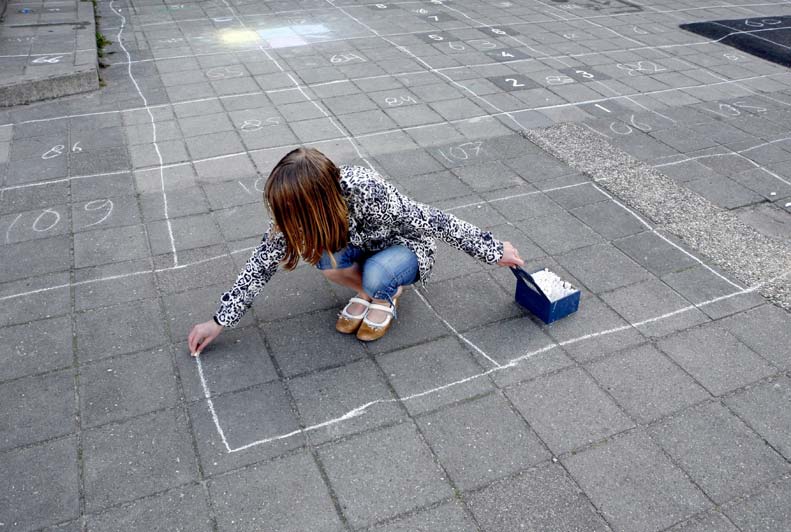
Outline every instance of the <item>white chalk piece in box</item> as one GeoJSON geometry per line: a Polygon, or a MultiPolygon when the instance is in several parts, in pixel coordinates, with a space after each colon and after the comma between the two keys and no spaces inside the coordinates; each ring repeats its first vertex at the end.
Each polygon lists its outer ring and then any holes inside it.
{"type": "Polygon", "coordinates": [[[515,299],[522,306],[529,310],[543,321],[548,324],[560,319],[576,311],[579,307],[580,291],[547,269],[540,270],[531,274],[518,267],[512,267],[511,270],[517,278],[515,299]]]}

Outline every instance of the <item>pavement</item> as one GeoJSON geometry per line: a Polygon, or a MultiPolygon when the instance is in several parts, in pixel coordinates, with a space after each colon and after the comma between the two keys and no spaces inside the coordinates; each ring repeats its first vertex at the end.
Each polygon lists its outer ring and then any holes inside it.
{"type": "Polygon", "coordinates": [[[93,3],[87,0],[4,0],[0,5],[0,68],[3,74],[0,84],[0,107],[13,106],[90,91],[99,88],[96,24],[93,3]]]}
{"type": "Polygon", "coordinates": [[[791,195],[791,77],[787,69],[678,29],[683,22],[745,18],[758,25],[791,12],[788,2],[591,1],[411,1],[380,4],[337,1],[155,3],[99,1],[99,30],[111,41],[101,75],[107,86],[86,94],[0,110],[0,530],[117,531],[361,530],[380,531],[777,531],[791,529],[791,322],[788,287],[791,195]],[[396,324],[384,338],[368,345],[334,332],[335,316],[350,294],[331,285],[309,265],[275,275],[236,330],[227,330],[196,361],[184,342],[191,325],[208,319],[268,222],[260,195],[270,168],[289,148],[314,145],[339,163],[371,165],[415,199],[443,208],[514,243],[533,269],[547,267],[581,288],[580,311],[548,326],[514,303],[514,276],[443,245],[429,286],[405,292],[396,324]]]}

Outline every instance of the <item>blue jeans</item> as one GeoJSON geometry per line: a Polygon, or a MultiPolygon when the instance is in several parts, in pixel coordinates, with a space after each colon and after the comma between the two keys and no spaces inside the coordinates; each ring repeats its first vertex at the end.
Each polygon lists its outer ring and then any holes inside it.
{"type": "Polygon", "coordinates": [[[362,272],[362,285],[365,292],[370,298],[387,300],[391,302],[399,287],[411,284],[417,280],[419,273],[418,261],[415,253],[405,246],[395,245],[377,252],[366,252],[350,243],[347,247],[333,254],[337,265],[333,267],[329,254],[325,252],[316,266],[319,270],[342,269],[349,268],[358,262],[362,272]]]}

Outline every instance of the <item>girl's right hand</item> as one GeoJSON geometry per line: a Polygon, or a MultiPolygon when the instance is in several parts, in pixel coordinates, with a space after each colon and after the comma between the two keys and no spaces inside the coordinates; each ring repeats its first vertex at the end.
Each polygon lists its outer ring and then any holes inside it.
{"type": "Polygon", "coordinates": [[[224,327],[218,324],[213,319],[206,322],[194,325],[188,337],[188,344],[192,356],[198,356],[222,331],[224,327]]]}

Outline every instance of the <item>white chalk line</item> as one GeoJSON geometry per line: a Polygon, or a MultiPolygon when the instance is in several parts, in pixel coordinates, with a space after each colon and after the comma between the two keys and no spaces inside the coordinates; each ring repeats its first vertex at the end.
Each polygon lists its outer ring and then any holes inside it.
{"type": "MultiPolygon", "coordinates": [[[[479,373],[420,392],[402,397],[381,399],[374,400],[357,407],[340,416],[332,418],[320,423],[308,426],[286,433],[257,440],[235,448],[226,447],[229,453],[239,452],[260,445],[315,431],[359,416],[365,413],[372,407],[378,404],[397,403],[403,403],[423,397],[485,377],[499,371],[514,368],[524,361],[558,347],[562,347],[627,330],[634,329],[690,311],[738,296],[754,292],[760,288],[761,284],[699,303],[690,305],[664,314],[625,325],[608,329],[553,343],[511,359],[503,365],[499,365],[479,373]]],[[[206,399],[210,412],[214,411],[213,399],[207,384],[201,373],[199,372],[206,399]]],[[[218,420],[215,417],[215,425],[222,438],[224,434],[218,420]]]]}
{"type": "MultiPolygon", "coordinates": [[[[130,61],[127,73],[143,103],[146,110],[149,116],[152,129],[152,142],[159,161],[159,168],[161,189],[162,193],[165,219],[168,231],[173,258],[174,266],[178,266],[178,259],[172,225],[168,215],[168,207],[167,194],[165,189],[164,174],[164,161],[157,140],[157,130],[155,118],[148,105],[148,102],[132,73],[132,66],[130,61]]],[[[117,36],[119,45],[127,56],[131,62],[131,55],[124,45],[122,38],[122,34],[126,25],[126,18],[113,6],[114,0],[110,0],[109,7],[121,20],[121,24],[117,36]]]]}

